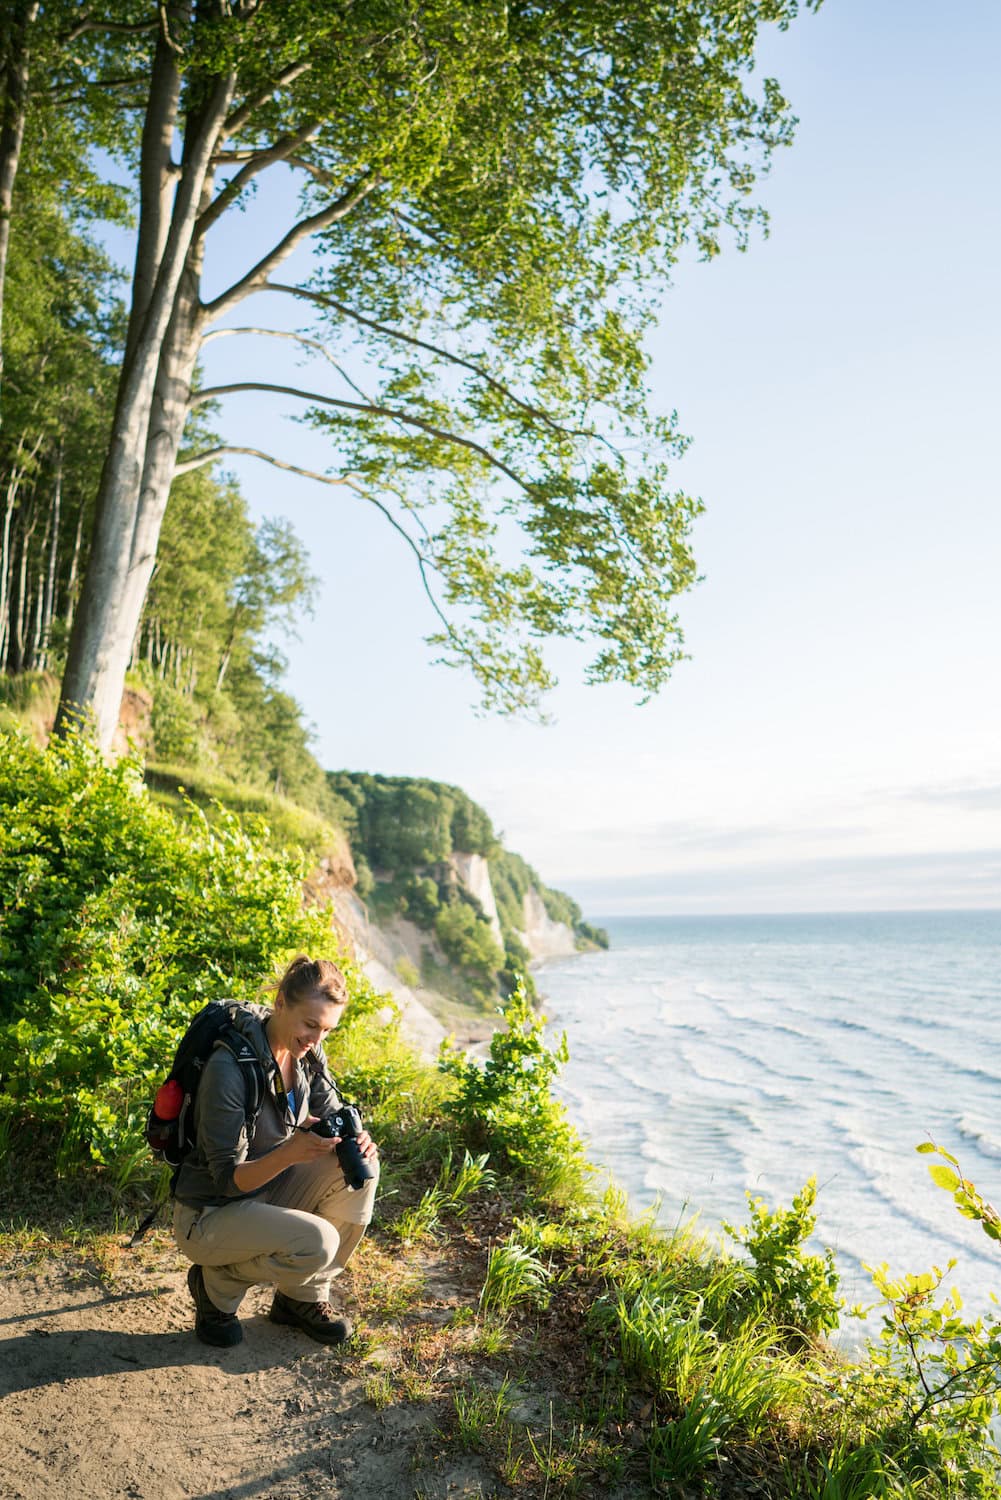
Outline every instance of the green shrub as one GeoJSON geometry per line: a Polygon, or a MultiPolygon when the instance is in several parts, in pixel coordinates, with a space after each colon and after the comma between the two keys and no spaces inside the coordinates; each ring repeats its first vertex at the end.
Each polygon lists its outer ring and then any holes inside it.
{"type": "Polygon", "coordinates": [[[584,1170],[582,1144],[562,1105],[551,1096],[551,1084],[568,1057],[565,1035],[554,1050],[547,1045],[543,1034],[544,1018],[535,1012],[523,988],[519,988],[500,1010],[506,1025],[491,1038],[490,1053],[483,1065],[443,1043],[438,1066],[457,1081],[456,1093],[444,1106],[474,1146],[486,1147],[494,1160],[508,1161],[544,1191],[566,1183],[568,1174],[579,1182],[584,1170]]]}
{"type": "Polygon", "coordinates": [[[467,973],[473,986],[486,990],[492,987],[497,973],[504,963],[504,956],[495,939],[489,922],[464,900],[457,900],[441,908],[434,922],[434,933],[446,957],[467,973]]]}
{"type": "Polygon", "coordinates": [[[739,1229],[725,1222],[725,1231],[747,1250],[755,1272],[748,1288],[752,1297],[775,1323],[808,1336],[824,1334],[837,1326],[842,1303],[838,1293],[838,1276],[830,1248],[819,1255],[805,1252],[802,1247],[813,1231],[817,1220],[813,1210],[816,1194],[816,1180],[812,1176],[793,1199],[791,1208],[770,1210],[763,1199],[747,1194],[751,1224],[739,1229]]]}
{"type": "Polygon", "coordinates": [[[152,721],[153,738],[158,756],[165,760],[178,760],[194,765],[200,759],[201,741],[201,717],[193,700],[167,682],[157,682],[153,698],[152,721]]]}
{"type": "Polygon", "coordinates": [[[327,911],[302,907],[303,857],[295,851],[273,852],[262,830],[253,835],[224,813],[212,825],[196,811],[185,825],[154,804],[142,782],[140,765],[129,758],[109,767],[88,739],[76,734],[41,751],[18,733],[0,736],[0,1087],[15,1099],[20,1118],[59,1127],[64,1161],[87,1158],[112,1165],[137,1152],[148,1101],[192,1012],[212,998],[257,999],[261,983],[298,950],[331,955],[344,965],[353,997],[344,1025],[380,1003],[368,983],[338,951],[327,911]]]}
{"type": "Polygon", "coordinates": [[[405,878],[402,885],[401,902],[401,912],[418,926],[426,930],[432,930],[441,908],[438,886],[434,880],[412,874],[405,878]]]}
{"type": "Polygon", "coordinates": [[[419,987],[421,978],[419,971],[410,959],[406,957],[401,957],[396,961],[395,970],[398,978],[411,989],[419,987]]]}

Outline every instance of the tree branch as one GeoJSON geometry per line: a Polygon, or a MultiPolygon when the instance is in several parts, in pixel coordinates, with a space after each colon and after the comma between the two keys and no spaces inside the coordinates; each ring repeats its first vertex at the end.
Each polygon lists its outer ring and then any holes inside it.
{"type": "Polygon", "coordinates": [[[454,633],[431,589],[426,569],[435,566],[424,555],[414,540],[388,508],[367,490],[352,476],[330,476],[287,462],[256,448],[234,445],[219,445],[178,463],[174,471],[175,478],[205,466],[227,453],[254,457],[284,471],[332,486],[349,488],[378,510],[403,539],[413,553],[417,561],[424,589],[435,612],[450,637],[454,639],[454,633]]]}
{"type": "Polygon", "coordinates": [[[244,165],[220,191],[200,216],[195,231],[199,237],[205,234],[243,190],[247,183],[268,167],[287,158],[300,146],[308,142],[320,130],[320,123],[314,121],[295,132],[281,138],[270,147],[253,154],[244,165]]]}
{"type": "Polygon", "coordinates": [[[170,33],[167,6],[163,0],[159,0],[158,7],[158,24],[164,42],[171,52],[178,56],[183,55],[183,48],[174,41],[170,33]]]}
{"type": "Polygon", "coordinates": [[[276,92],[312,68],[312,61],[307,58],[292,64],[276,77],[269,85],[247,100],[228,117],[223,126],[221,138],[227,138],[243,128],[257,110],[269,101],[276,92]]]}
{"type": "Polygon", "coordinates": [[[561,424],[542,409],[524,400],[473,360],[462,357],[442,347],[376,321],[329,296],[304,288],[268,281],[261,290],[273,290],[328,306],[359,324],[380,334],[429,352],[469,371],[531,417],[538,419],[554,431],[569,437],[589,437],[595,435],[587,429],[572,429],[561,424]]]}
{"type": "Polygon", "coordinates": [[[75,26],[60,37],[60,42],[65,45],[70,45],[84,35],[96,31],[116,34],[135,35],[157,30],[159,24],[157,20],[140,23],[126,23],[92,19],[86,14],[75,26]]]}
{"type": "Polygon", "coordinates": [[[297,332],[253,326],[218,328],[204,336],[201,341],[202,346],[213,339],[234,335],[255,335],[273,337],[295,342],[320,353],[348,385],[367,401],[371,399],[351,378],[322,342],[297,332]]]}
{"type": "Polygon", "coordinates": [[[274,457],[261,450],[251,447],[225,444],[215,446],[178,462],[175,466],[173,473],[176,478],[205,466],[225,454],[235,454],[253,456],[278,468],[333,485],[350,485],[354,482],[348,477],[335,477],[321,474],[317,471],[308,470],[274,457]]]}
{"type": "MultiPolygon", "coordinates": [[[[929,1409],[939,1401],[958,1399],[953,1394],[946,1394],[949,1387],[970,1374],[989,1369],[996,1373],[1000,1362],[995,1358],[989,1356],[981,1360],[977,1360],[957,1370],[944,1381],[942,1385],[929,1392],[926,1384],[925,1389],[928,1393],[925,1399],[911,1415],[909,1425],[912,1431],[916,1429],[917,1424],[929,1409]]],[[[960,1392],[959,1399],[963,1399],[964,1392],[960,1392]]]]}
{"type": "MultiPolygon", "coordinates": [[[[96,78],[88,81],[81,91],[74,94],[66,92],[60,94],[58,89],[76,86],[63,83],[53,82],[37,91],[44,95],[55,105],[60,107],[69,104],[85,103],[94,89],[116,91],[148,83],[148,77],[141,75],[133,75],[116,78],[96,78]]],[[[134,103],[125,103],[123,107],[128,108],[143,107],[147,102],[144,96],[138,96],[134,103]]]]}
{"type": "Polygon", "coordinates": [[[339,477],[327,475],[286,462],[255,448],[233,445],[219,445],[178,463],[173,474],[177,477],[201,467],[226,454],[252,456],[279,469],[332,486],[348,487],[379,511],[391,526],[402,538],[415,557],[426,597],[439,621],[452,648],[459,655],[466,658],[480,676],[503,686],[503,680],[499,674],[489,669],[479,657],[474,657],[472,651],[457,634],[434,594],[428,575],[428,568],[437,570],[436,565],[426,557],[415,541],[386,506],[349,475],[339,477]]]}
{"type": "Polygon", "coordinates": [[[277,245],[241,278],[209,303],[203,305],[203,315],[210,320],[216,319],[263,285],[272,269],[283,263],[303,240],[328,227],[347,215],[354,207],[381,184],[382,178],[376,173],[349,188],[332,204],[294,225],[277,245]]]}
{"type": "Polygon", "coordinates": [[[190,409],[222,395],[251,391],[258,391],[286,395],[324,405],[368,415],[379,416],[417,428],[445,442],[463,447],[477,454],[528,493],[532,489],[517,473],[482,445],[471,439],[438,427],[405,411],[375,403],[358,403],[292,387],[262,382],[237,382],[229,384],[206,388],[193,393],[189,403],[190,409]]]}

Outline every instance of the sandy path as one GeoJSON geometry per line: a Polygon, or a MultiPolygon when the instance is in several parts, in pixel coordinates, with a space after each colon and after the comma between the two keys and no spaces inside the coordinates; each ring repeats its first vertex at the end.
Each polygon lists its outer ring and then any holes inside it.
{"type": "Polygon", "coordinates": [[[265,1318],[271,1291],[257,1288],[244,1302],[245,1342],[233,1351],[213,1351],[195,1341],[184,1264],[175,1253],[161,1251],[121,1257],[112,1277],[55,1263],[0,1272],[0,1495],[5,1500],[182,1500],[388,1500],[396,1496],[484,1494],[492,1490],[474,1465],[462,1464],[418,1477],[413,1470],[413,1444],[435,1424],[435,1407],[416,1403],[375,1409],[364,1397],[366,1371],[355,1356],[313,1344],[297,1330],[271,1325],[265,1318]]]}

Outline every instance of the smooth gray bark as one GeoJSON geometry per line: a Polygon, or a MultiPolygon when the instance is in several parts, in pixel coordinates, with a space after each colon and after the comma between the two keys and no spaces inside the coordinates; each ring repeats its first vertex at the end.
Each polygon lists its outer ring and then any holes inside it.
{"type": "Polygon", "coordinates": [[[14,187],[20,161],[26,118],[29,75],[29,45],[31,30],[39,9],[38,0],[7,0],[0,8],[0,140],[0,393],[2,393],[3,359],[3,323],[4,299],[14,187]]]}
{"type": "Polygon", "coordinates": [[[117,722],[124,680],[152,570],[169,479],[161,496],[162,451],[181,440],[174,414],[176,385],[183,385],[184,364],[197,357],[197,342],[184,346],[181,287],[198,217],[211,176],[211,159],[232,100],[235,78],[231,73],[216,80],[202,108],[189,114],[182,163],[175,169],[163,149],[177,127],[179,81],[176,57],[161,34],[151,84],[141,158],[142,214],[147,221],[140,233],[135,272],[135,292],[110,441],[98,493],[91,553],[74,622],[56,726],[58,732],[83,713],[92,719],[100,745],[109,749],[117,722]],[[165,431],[153,419],[156,402],[161,402],[165,431]]]}

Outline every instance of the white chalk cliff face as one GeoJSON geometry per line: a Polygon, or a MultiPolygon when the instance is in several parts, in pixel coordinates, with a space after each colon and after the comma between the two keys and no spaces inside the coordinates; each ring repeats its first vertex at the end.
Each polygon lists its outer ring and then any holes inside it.
{"type": "Polygon", "coordinates": [[[533,960],[571,955],[576,951],[574,935],[568,924],[551,920],[539,892],[532,887],[523,898],[524,923],[523,940],[533,960]]]}
{"type": "Polygon", "coordinates": [[[503,948],[503,937],[488,865],[486,858],[480,854],[455,851],[452,855],[450,861],[460,880],[466,888],[479,902],[489,922],[495,938],[499,945],[503,948]]]}

